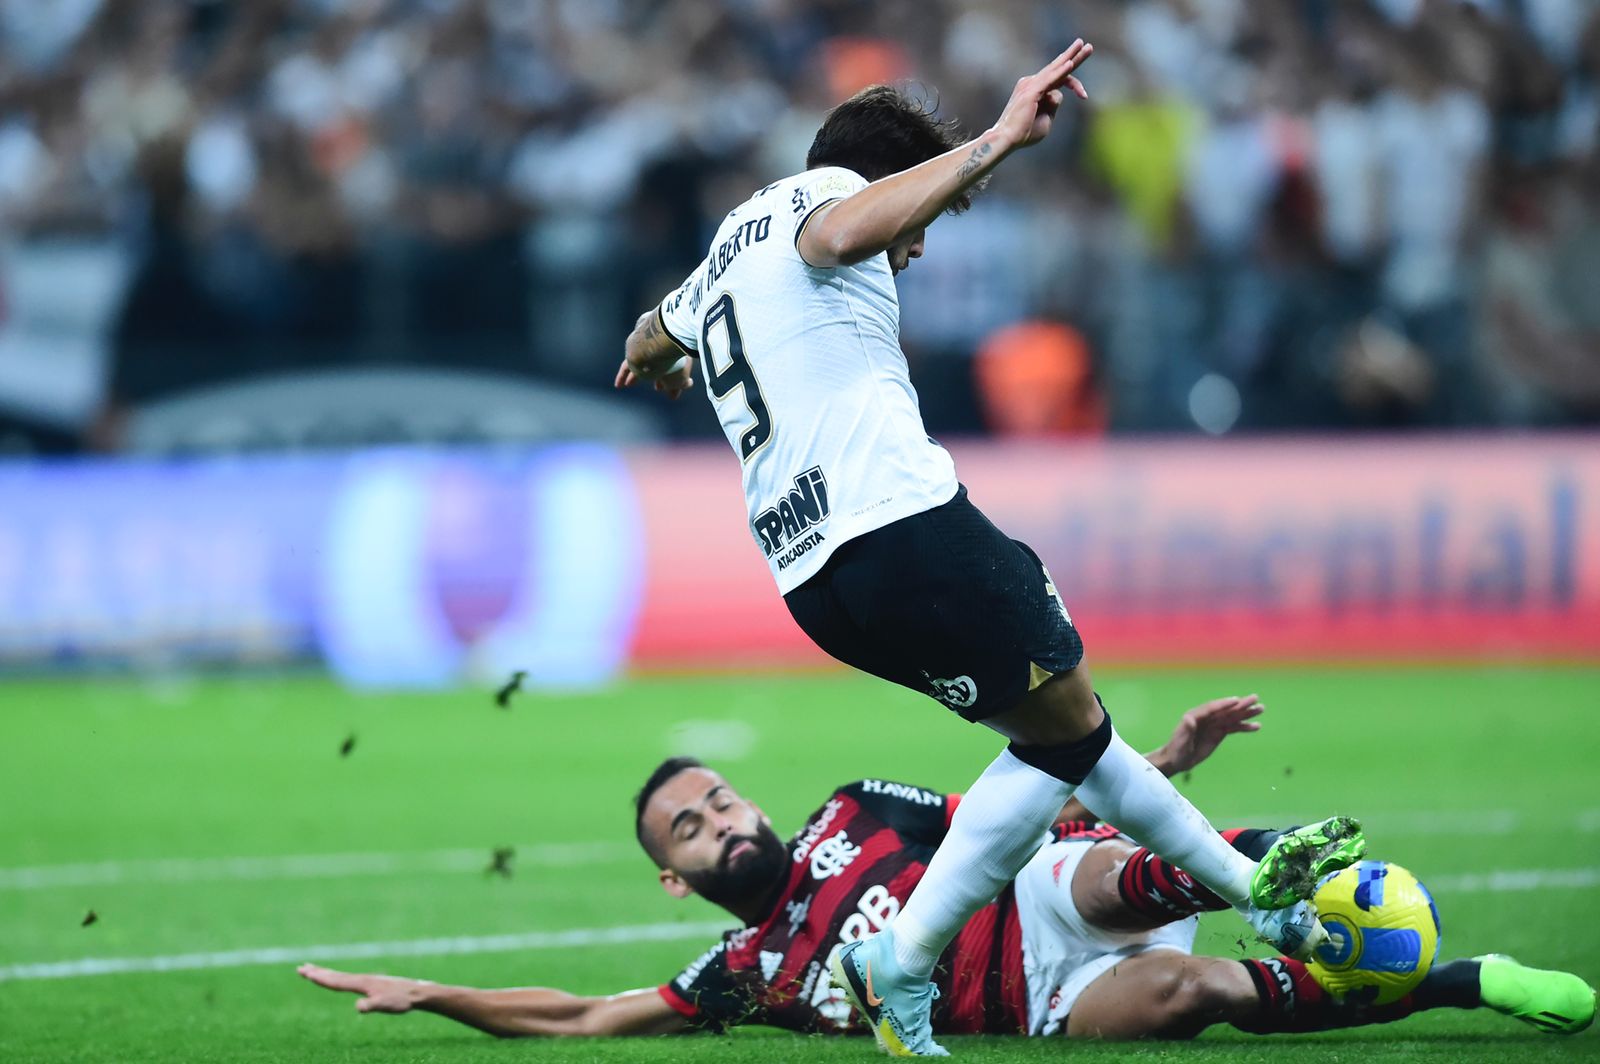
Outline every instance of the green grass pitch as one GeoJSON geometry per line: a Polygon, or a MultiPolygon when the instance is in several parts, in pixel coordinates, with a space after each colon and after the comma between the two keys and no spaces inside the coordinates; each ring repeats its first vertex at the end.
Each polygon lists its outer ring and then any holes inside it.
{"type": "MultiPolygon", "coordinates": [[[[852,674],[707,678],[648,677],[585,695],[520,694],[502,711],[485,692],[361,696],[312,675],[147,683],[119,680],[6,683],[0,693],[0,972],[0,1060],[29,1061],[851,1061],[878,1059],[870,1042],[748,1030],[727,1038],[501,1043],[433,1016],[357,1016],[350,997],[315,989],[292,973],[298,959],[478,985],[555,985],[586,993],[660,983],[701,952],[706,938],[692,933],[657,941],[338,961],[310,946],[714,921],[719,914],[700,901],[674,902],[657,887],[648,860],[632,849],[630,796],[652,764],[673,751],[705,755],[789,832],[839,783],[871,774],[953,790],[971,782],[1001,744],[922,698],[852,674]],[[19,966],[97,958],[143,958],[280,948],[293,955],[277,963],[58,978],[16,978],[19,966]],[[513,877],[486,874],[493,847],[517,846],[513,877]]],[[[1181,786],[1219,825],[1279,821],[1347,810],[1367,819],[1375,855],[1402,862],[1434,887],[1444,922],[1443,957],[1497,950],[1600,981],[1600,668],[1241,668],[1102,672],[1098,683],[1123,733],[1145,749],[1162,741],[1181,710],[1212,695],[1260,691],[1269,707],[1262,733],[1234,738],[1181,786]]],[[[1482,1012],[1430,1014],[1396,1025],[1314,1037],[1258,1039],[1221,1028],[1190,1044],[1130,1047],[952,1038],[959,1059],[1183,1060],[1492,1061],[1600,1059],[1600,1030],[1560,1040],[1482,1012]]],[[[1209,918],[1201,948],[1237,956],[1238,921],[1225,914],[1209,918]]]]}

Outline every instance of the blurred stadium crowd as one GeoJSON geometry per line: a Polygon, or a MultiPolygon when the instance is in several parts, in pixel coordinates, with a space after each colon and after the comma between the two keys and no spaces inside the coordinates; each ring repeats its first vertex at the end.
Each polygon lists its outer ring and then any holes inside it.
{"type": "MultiPolygon", "coordinates": [[[[604,394],[631,319],[693,268],[721,214],[768,180],[796,171],[824,109],[870,81],[905,81],[973,131],[993,120],[1017,77],[1081,34],[1098,48],[1084,76],[1092,102],[1064,111],[1067,130],[1007,165],[970,214],[938,223],[927,256],[902,277],[903,333],[932,431],[1013,433],[1592,423],[1600,416],[1600,3],[1590,0],[696,0],[0,0],[0,334],[0,420],[25,447],[117,449],[127,411],[214,384],[311,369],[463,367],[604,394]],[[92,334],[73,401],[33,402],[69,362],[60,332],[92,334]],[[33,382],[7,389],[8,359],[33,382]]],[[[716,427],[698,401],[659,414],[662,433],[710,436],[716,427]]]]}

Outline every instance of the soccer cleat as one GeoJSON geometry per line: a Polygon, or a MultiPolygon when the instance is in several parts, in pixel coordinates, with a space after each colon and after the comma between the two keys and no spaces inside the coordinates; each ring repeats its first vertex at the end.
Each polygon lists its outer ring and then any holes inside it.
{"type": "Polygon", "coordinates": [[[1262,939],[1283,953],[1298,959],[1305,960],[1312,956],[1316,948],[1328,940],[1329,936],[1317,916],[1315,908],[1308,902],[1302,901],[1282,909],[1268,910],[1252,908],[1241,912],[1262,939]]]}
{"type": "Polygon", "coordinates": [[[833,983],[842,988],[871,1029],[880,1048],[893,1057],[948,1056],[948,1052],[932,1039],[931,1006],[938,993],[929,981],[906,974],[895,959],[890,929],[869,937],[836,946],[828,957],[833,983]]]}
{"type": "Polygon", "coordinates": [[[1571,973],[1530,968],[1505,955],[1489,954],[1475,959],[1479,961],[1480,996],[1484,1006],[1506,1015],[1512,1016],[1546,1033],[1559,1034],[1576,1034],[1590,1026],[1596,1014],[1596,990],[1578,976],[1571,973]]]}
{"type": "Polygon", "coordinates": [[[1271,910],[1287,908],[1312,896],[1321,877],[1353,864],[1364,855],[1367,843],[1357,819],[1346,816],[1335,816],[1318,823],[1283,833],[1271,846],[1258,864],[1249,884],[1251,905],[1256,909],[1271,910]]]}

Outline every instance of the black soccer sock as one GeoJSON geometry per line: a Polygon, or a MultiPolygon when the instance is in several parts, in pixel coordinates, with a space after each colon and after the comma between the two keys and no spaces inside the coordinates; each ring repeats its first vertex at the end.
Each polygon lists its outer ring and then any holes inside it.
{"type": "Polygon", "coordinates": [[[1075,786],[1080,785],[1093,769],[1109,746],[1114,732],[1109,712],[1105,714],[1101,725],[1083,738],[1066,743],[1051,745],[1020,745],[1012,742],[1008,748],[1017,759],[1057,779],[1075,786]]]}
{"type": "Polygon", "coordinates": [[[1234,1019],[1231,1024],[1241,1030],[1256,1034],[1306,1032],[1391,1022],[1402,1019],[1425,1007],[1417,1003],[1415,994],[1408,995],[1393,1003],[1379,1006],[1364,1006],[1340,1002],[1321,987],[1310,975],[1304,963],[1286,956],[1242,961],[1250,974],[1259,998],[1260,1012],[1248,1020],[1234,1019]]]}
{"type": "Polygon", "coordinates": [[[1284,832],[1276,829],[1233,829],[1222,832],[1234,848],[1252,860],[1260,861],[1271,847],[1284,832]]]}
{"type": "Polygon", "coordinates": [[[1480,962],[1472,959],[1463,959],[1433,966],[1412,995],[1419,1009],[1427,1009],[1447,1007],[1467,1009],[1481,1007],[1480,962]]]}

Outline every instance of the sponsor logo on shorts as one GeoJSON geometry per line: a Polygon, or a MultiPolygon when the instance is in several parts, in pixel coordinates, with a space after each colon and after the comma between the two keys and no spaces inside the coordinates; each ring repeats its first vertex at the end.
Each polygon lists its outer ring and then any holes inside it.
{"type": "Polygon", "coordinates": [[[813,466],[793,478],[794,488],[785,492],[777,502],[758,513],[752,521],[752,529],[767,558],[778,557],[777,565],[780,570],[823,541],[819,533],[809,530],[827,520],[831,512],[826,478],[819,466],[813,466]]]}
{"type": "Polygon", "coordinates": [[[965,709],[974,706],[977,696],[977,686],[970,676],[964,675],[949,679],[934,678],[923,673],[928,683],[931,696],[951,709],[965,709]]]}

